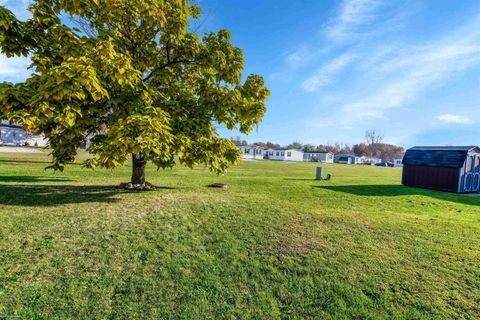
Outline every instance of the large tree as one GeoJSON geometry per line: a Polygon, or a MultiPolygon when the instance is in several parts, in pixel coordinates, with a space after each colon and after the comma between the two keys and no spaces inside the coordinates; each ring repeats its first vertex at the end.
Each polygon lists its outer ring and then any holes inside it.
{"type": "Polygon", "coordinates": [[[148,160],[160,168],[172,167],[177,161],[190,167],[203,162],[215,173],[222,173],[239,159],[240,154],[233,142],[219,136],[215,128],[218,124],[247,134],[260,122],[266,110],[265,101],[269,93],[261,76],[249,75],[243,82],[241,73],[244,67],[243,51],[230,43],[230,33],[226,30],[199,36],[189,24],[200,16],[200,9],[187,0],[36,0],[29,8],[33,18],[21,22],[5,7],[0,6],[0,45],[2,52],[8,56],[29,56],[32,62],[32,76],[24,82],[15,84],[5,83],[0,85],[0,117],[21,124],[28,130],[44,134],[49,139],[52,150],[52,169],[63,170],[65,165],[74,161],[78,148],[88,140],[91,144],[87,150],[92,155],[84,164],[89,167],[115,168],[122,165],[131,157],[133,165],[131,183],[145,185],[145,166],[148,160]]]}

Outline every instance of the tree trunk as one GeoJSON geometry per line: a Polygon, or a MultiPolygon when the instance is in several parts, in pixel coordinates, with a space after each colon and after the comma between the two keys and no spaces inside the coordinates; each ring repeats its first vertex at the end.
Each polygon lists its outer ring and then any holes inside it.
{"type": "Polygon", "coordinates": [[[132,154],[132,172],[131,183],[134,184],[138,184],[142,185],[145,184],[145,171],[146,161],[142,152],[141,152],[137,154],[132,154]]]}

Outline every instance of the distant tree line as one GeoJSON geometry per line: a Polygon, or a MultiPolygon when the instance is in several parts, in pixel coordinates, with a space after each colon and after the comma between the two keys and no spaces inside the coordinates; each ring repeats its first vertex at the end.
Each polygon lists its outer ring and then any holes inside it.
{"type": "MultiPolygon", "coordinates": [[[[274,149],[279,148],[282,146],[281,145],[273,143],[268,141],[269,142],[254,142],[252,145],[268,149],[274,149]]],[[[248,145],[248,142],[245,140],[241,140],[240,137],[237,136],[236,138],[230,138],[230,140],[234,142],[236,146],[244,146],[248,145]]]]}
{"type": "Polygon", "coordinates": [[[248,142],[245,140],[241,140],[240,137],[237,136],[236,138],[231,137],[230,140],[235,143],[236,146],[244,146],[248,145],[248,142]]]}
{"type": "MultiPolygon", "coordinates": [[[[392,161],[403,157],[405,151],[403,147],[398,146],[391,144],[383,143],[384,135],[373,129],[365,131],[365,141],[354,145],[335,143],[315,145],[309,144],[303,144],[299,141],[295,141],[288,145],[286,148],[302,150],[305,152],[311,151],[330,152],[334,154],[351,154],[359,157],[363,156],[382,159],[383,162],[392,161]]],[[[253,145],[265,148],[279,148],[281,145],[270,142],[255,142],[253,145]]],[[[247,141],[238,138],[230,138],[237,146],[241,146],[248,145],[247,141]]]]}

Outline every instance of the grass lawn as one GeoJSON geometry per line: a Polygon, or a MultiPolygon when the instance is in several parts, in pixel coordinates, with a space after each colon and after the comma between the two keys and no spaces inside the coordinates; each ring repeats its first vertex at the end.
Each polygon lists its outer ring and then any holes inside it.
{"type": "Polygon", "coordinates": [[[184,319],[298,319],[455,318],[480,319],[480,198],[403,187],[399,183],[402,169],[340,165],[324,165],[326,173],[332,173],[333,181],[313,181],[316,164],[250,161],[232,169],[226,177],[215,177],[203,168],[157,171],[151,165],[147,173],[148,181],[162,187],[155,191],[141,193],[122,191],[111,186],[127,181],[131,172],[128,167],[113,171],[82,169],[80,165],[72,165],[63,173],[43,171],[49,159],[44,155],[0,154],[0,318],[14,316],[23,319],[90,319],[111,318],[138,319],[155,318],[184,319]],[[204,186],[214,182],[229,183],[230,190],[209,189],[204,186]]]}

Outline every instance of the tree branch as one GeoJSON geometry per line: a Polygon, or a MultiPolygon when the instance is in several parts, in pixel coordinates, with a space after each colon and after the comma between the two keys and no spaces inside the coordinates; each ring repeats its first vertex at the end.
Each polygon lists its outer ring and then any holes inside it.
{"type": "Polygon", "coordinates": [[[154,74],[155,73],[172,65],[180,63],[187,63],[189,64],[194,63],[197,61],[195,60],[191,60],[184,59],[180,60],[176,60],[170,61],[156,68],[147,76],[143,79],[144,82],[148,81],[154,74]]]}

